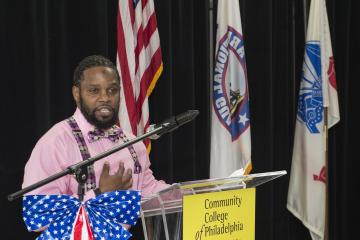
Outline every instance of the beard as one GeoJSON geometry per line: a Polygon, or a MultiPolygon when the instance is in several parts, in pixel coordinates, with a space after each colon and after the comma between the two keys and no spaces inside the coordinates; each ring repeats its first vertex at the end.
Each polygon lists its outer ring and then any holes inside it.
{"type": "Polygon", "coordinates": [[[85,104],[82,98],[81,96],[79,101],[80,105],[80,109],[85,118],[88,122],[94,126],[99,129],[103,129],[103,130],[107,129],[111,127],[117,123],[118,115],[118,107],[116,108],[110,107],[112,106],[106,105],[106,106],[110,108],[112,112],[112,117],[108,119],[104,120],[98,119],[95,114],[95,112],[97,108],[95,108],[92,110],[85,104]]]}

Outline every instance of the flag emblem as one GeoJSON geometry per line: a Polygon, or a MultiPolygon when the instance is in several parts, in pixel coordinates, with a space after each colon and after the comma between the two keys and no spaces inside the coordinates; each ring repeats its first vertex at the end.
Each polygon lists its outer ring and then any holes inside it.
{"type": "Polygon", "coordinates": [[[228,30],[220,40],[218,50],[216,54],[213,87],[213,104],[214,110],[220,122],[232,136],[232,141],[234,141],[249,127],[250,123],[248,97],[248,93],[245,58],[244,43],[242,35],[233,28],[228,26],[228,30]]]}
{"type": "Polygon", "coordinates": [[[303,68],[302,79],[302,83],[300,89],[299,96],[298,111],[297,115],[299,121],[305,124],[308,129],[311,133],[320,133],[319,129],[316,125],[322,122],[323,118],[323,100],[322,91],[321,70],[320,47],[319,41],[309,41],[306,45],[305,56],[303,68]]]}

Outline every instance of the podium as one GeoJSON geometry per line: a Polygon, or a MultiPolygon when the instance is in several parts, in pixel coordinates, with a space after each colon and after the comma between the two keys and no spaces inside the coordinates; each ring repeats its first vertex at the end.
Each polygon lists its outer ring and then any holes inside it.
{"type": "MultiPolygon", "coordinates": [[[[184,197],[212,193],[225,194],[229,191],[235,190],[256,188],[256,187],[286,174],[286,171],[277,171],[275,172],[271,172],[252,174],[243,176],[192,181],[178,183],[174,184],[163,190],[147,198],[142,199],[141,204],[141,211],[140,215],[142,222],[144,237],[145,240],[183,240],[183,221],[184,215],[183,211],[184,197]]],[[[191,239],[201,239],[200,235],[197,237],[191,239]]],[[[190,212],[186,214],[191,217],[192,213],[190,212]]],[[[255,202],[253,202],[254,209],[255,211],[255,202]]],[[[197,208],[201,206],[193,206],[197,208]]]]}

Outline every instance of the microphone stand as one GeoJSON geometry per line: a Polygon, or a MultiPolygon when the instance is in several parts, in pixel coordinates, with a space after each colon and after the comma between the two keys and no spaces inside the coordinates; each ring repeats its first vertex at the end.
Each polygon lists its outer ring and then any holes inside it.
{"type": "MultiPolygon", "coordinates": [[[[173,117],[169,120],[161,124],[156,126],[154,129],[149,131],[142,135],[128,141],[118,146],[116,146],[104,152],[93,157],[91,157],[78,163],[72,165],[68,167],[64,170],[40,181],[35,183],[16,192],[8,195],[8,200],[12,201],[29,192],[35,189],[53,181],[62,177],[69,174],[73,174],[80,185],[79,188],[83,189],[82,187],[87,179],[87,167],[97,161],[113,153],[123,149],[146,138],[148,138],[153,135],[157,135],[159,136],[165,133],[170,132],[182,125],[194,119],[198,112],[197,110],[190,110],[187,112],[197,112],[195,116],[180,124],[177,121],[175,117],[173,117]]],[[[84,193],[82,189],[79,193],[79,198],[82,202],[84,193]]]]}

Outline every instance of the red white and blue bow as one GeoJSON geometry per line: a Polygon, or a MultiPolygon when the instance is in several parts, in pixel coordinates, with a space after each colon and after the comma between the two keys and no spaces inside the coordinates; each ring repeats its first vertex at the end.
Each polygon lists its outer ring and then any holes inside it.
{"type": "Polygon", "coordinates": [[[41,240],[46,239],[61,240],[65,239],[73,240],[92,239],[96,240],[109,239],[129,239],[131,235],[121,224],[135,225],[140,213],[140,204],[141,196],[139,191],[114,191],[102,194],[94,198],[82,203],[76,198],[68,195],[28,195],[23,197],[23,219],[29,231],[37,230],[46,228],[43,232],[37,239],[41,240]]]}

